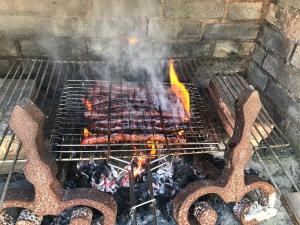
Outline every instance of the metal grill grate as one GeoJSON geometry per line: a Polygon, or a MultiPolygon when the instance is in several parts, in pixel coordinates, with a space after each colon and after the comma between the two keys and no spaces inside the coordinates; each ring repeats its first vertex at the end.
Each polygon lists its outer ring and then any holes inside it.
{"type": "MultiPolygon", "coordinates": [[[[207,111],[205,103],[196,86],[192,84],[184,84],[189,92],[190,96],[191,118],[187,121],[182,120],[182,113],[178,107],[177,97],[172,92],[166,93],[168,106],[164,106],[160,97],[159,90],[150,83],[129,83],[111,82],[88,80],[68,80],[63,91],[52,133],[51,138],[52,149],[60,155],[59,159],[92,158],[106,158],[108,155],[116,157],[129,157],[140,153],[146,154],[154,148],[158,155],[162,156],[168,154],[194,154],[214,151],[218,150],[219,141],[213,125],[207,115],[207,111]],[[84,133],[84,128],[92,129],[93,133],[88,140],[98,140],[102,143],[98,143],[85,142],[84,133]],[[89,112],[84,104],[87,100],[93,105],[93,109],[89,112]],[[85,115],[93,119],[85,119],[85,115]]],[[[162,84],[163,90],[171,89],[168,84],[162,84]]]]}

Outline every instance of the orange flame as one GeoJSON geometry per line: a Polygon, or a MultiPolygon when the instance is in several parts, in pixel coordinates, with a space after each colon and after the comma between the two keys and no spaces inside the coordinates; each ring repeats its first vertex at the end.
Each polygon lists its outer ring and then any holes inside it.
{"type": "Polygon", "coordinates": [[[133,36],[131,38],[130,36],[127,40],[128,44],[131,45],[135,45],[139,43],[139,39],[133,36]]]}
{"type": "Polygon", "coordinates": [[[87,99],[83,98],[82,101],[83,103],[86,107],[88,111],[92,111],[93,109],[93,105],[91,101],[87,99]]]}
{"type": "Polygon", "coordinates": [[[180,100],[182,105],[183,105],[185,112],[188,118],[187,119],[191,118],[190,117],[190,98],[189,93],[184,84],[179,81],[178,76],[176,73],[174,66],[174,63],[172,59],[170,59],[169,62],[169,72],[171,87],[171,89],[180,100]]]}
{"type": "Polygon", "coordinates": [[[134,168],[134,173],[133,171],[134,177],[136,177],[140,174],[142,173],[143,166],[144,166],[146,162],[147,156],[141,156],[137,158],[139,159],[138,160],[137,164],[138,164],[136,168],[134,168]]]}
{"type": "Polygon", "coordinates": [[[83,134],[85,138],[89,137],[90,133],[91,132],[87,129],[89,128],[84,128],[83,133],[83,134]]]}

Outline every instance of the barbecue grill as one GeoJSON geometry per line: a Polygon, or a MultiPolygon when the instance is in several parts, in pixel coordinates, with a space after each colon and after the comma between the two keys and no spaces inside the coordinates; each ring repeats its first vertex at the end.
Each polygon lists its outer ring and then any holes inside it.
{"type": "MultiPolygon", "coordinates": [[[[28,97],[33,100],[46,116],[45,131],[46,138],[50,140],[51,151],[55,153],[57,161],[72,161],[96,159],[109,159],[112,166],[122,170],[120,164],[130,165],[130,158],[135,156],[138,148],[138,155],[150,150],[148,143],[139,141],[124,143],[116,143],[108,141],[113,134],[111,129],[114,125],[112,114],[112,87],[117,84],[121,89],[121,110],[128,110],[128,103],[136,101],[130,96],[125,94],[131,86],[122,81],[132,74],[131,67],[123,67],[113,73],[121,76],[112,77],[112,81],[103,81],[102,76],[108,68],[104,63],[91,61],[55,61],[40,59],[19,59],[14,61],[10,69],[0,84],[0,91],[2,95],[0,102],[2,110],[1,118],[2,126],[0,132],[0,146],[6,150],[5,154],[1,156],[1,163],[10,165],[7,181],[1,196],[0,204],[2,204],[13,172],[16,166],[26,160],[22,154],[22,146],[20,142],[10,129],[7,122],[15,104],[23,98],[28,97]],[[99,82],[106,85],[109,95],[104,105],[107,109],[107,131],[108,139],[107,143],[83,144],[84,128],[88,123],[82,118],[86,109],[82,102],[82,98],[92,99],[96,97],[101,99],[101,93],[97,96],[90,96],[89,91],[99,82]]],[[[207,80],[211,80],[226,102],[233,113],[234,103],[242,91],[249,86],[243,77],[236,72],[243,66],[238,63],[239,59],[228,62],[221,61],[212,58],[204,60],[196,59],[175,60],[175,67],[181,79],[185,84],[190,94],[191,108],[191,118],[184,126],[184,135],[185,143],[173,143],[168,141],[166,127],[177,129],[175,121],[171,126],[166,124],[162,114],[161,103],[155,106],[149,101],[148,107],[156,107],[161,111],[159,116],[161,132],[164,138],[163,142],[155,145],[158,159],[167,158],[172,155],[197,154],[211,152],[223,152],[224,144],[221,139],[220,122],[217,118],[215,107],[210,98],[208,89],[199,89],[200,83],[207,80]]],[[[283,166],[278,156],[283,148],[287,149],[289,144],[283,134],[270,117],[264,108],[258,117],[252,133],[253,145],[256,154],[277,190],[281,192],[263,160],[262,154],[266,154],[268,150],[276,160],[284,173],[289,179],[296,190],[299,190],[296,183],[283,166]],[[267,137],[263,134],[272,130],[267,137]]],[[[137,206],[134,197],[134,182],[130,182],[132,215],[136,217],[136,209],[145,204],[151,204],[153,208],[153,215],[155,218],[155,204],[154,199],[137,206]]],[[[142,86],[151,91],[152,84],[143,82],[143,75],[133,85],[136,90],[142,86]]],[[[158,161],[154,159],[147,169],[151,172],[158,168],[154,163],[158,161]]],[[[153,120],[152,116],[143,115],[140,123],[145,124],[147,120],[153,120]]],[[[166,71],[162,71],[162,77],[168,80],[166,71]]],[[[128,124],[125,119],[121,115],[122,124],[128,124]]],[[[123,134],[127,132],[123,127],[119,130],[123,134]]],[[[157,132],[150,129],[149,134],[157,132]]],[[[140,137],[143,133],[135,133],[140,137]]],[[[172,115],[173,119],[179,115],[172,115]]],[[[161,84],[168,87],[167,83],[161,84]]],[[[110,68],[113,72],[116,69],[110,68]]],[[[152,96],[149,92],[147,96],[152,96]]]]}

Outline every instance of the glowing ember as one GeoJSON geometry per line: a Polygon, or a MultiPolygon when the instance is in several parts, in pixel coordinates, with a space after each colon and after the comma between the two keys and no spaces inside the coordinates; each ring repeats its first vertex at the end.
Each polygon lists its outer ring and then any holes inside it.
{"type": "Polygon", "coordinates": [[[171,89],[180,100],[182,105],[183,105],[187,118],[185,119],[189,119],[190,117],[190,99],[188,90],[186,88],[183,83],[180,82],[177,75],[174,67],[174,63],[172,59],[170,59],[169,62],[169,72],[171,87],[171,89]]]}
{"type": "Polygon", "coordinates": [[[147,156],[141,156],[139,157],[138,158],[137,167],[135,167],[133,173],[135,178],[136,177],[138,176],[144,172],[144,168],[143,168],[145,165],[147,158],[147,156]]]}
{"type": "Polygon", "coordinates": [[[84,128],[83,133],[83,134],[85,138],[89,136],[90,134],[90,130],[89,132],[88,128],[84,128]]]}

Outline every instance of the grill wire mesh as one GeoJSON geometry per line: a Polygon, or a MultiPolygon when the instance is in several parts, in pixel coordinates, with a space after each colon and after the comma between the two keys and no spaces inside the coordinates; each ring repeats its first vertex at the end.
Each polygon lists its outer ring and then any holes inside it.
{"type": "MultiPolygon", "coordinates": [[[[182,120],[181,113],[177,108],[176,102],[169,104],[168,109],[162,110],[162,102],[160,101],[159,92],[155,89],[151,83],[126,83],[85,80],[68,80],[63,90],[51,137],[51,142],[53,151],[61,153],[62,158],[70,158],[70,154],[74,158],[104,158],[108,155],[116,157],[127,157],[134,156],[141,153],[146,154],[154,148],[157,154],[161,156],[167,154],[193,154],[207,152],[217,150],[219,141],[214,127],[207,114],[206,106],[202,97],[198,91],[196,86],[192,84],[184,84],[189,92],[190,99],[191,117],[188,122],[182,120]],[[103,143],[95,143],[83,142],[84,136],[84,127],[89,129],[93,126],[96,131],[91,137],[101,139],[103,143]],[[88,111],[85,105],[85,101],[91,102],[94,106],[92,111],[88,111]],[[86,119],[84,113],[93,118],[92,122],[86,119]],[[155,137],[159,137],[160,141],[150,141],[155,137]],[[103,112],[97,115],[96,107],[103,112]],[[95,92],[97,85],[101,87],[95,92]],[[118,138],[122,140],[115,142],[118,138]],[[126,136],[126,141],[123,140],[126,136]],[[144,140],[146,136],[148,139],[144,140]]],[[[164,90],[169,90],[170,88],[168,84],[162,84],[164,90]]],[[[168,97],[173,93],[169,92],[168,97]]]]}

